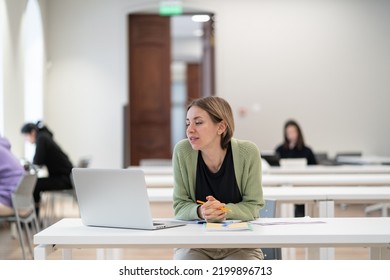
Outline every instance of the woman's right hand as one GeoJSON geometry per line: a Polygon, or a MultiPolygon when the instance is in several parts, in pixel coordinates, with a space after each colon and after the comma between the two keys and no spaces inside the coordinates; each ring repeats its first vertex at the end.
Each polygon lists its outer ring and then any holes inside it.
{"type": "Polygon", "coordinates": [[[225,204],[220,202],[212,196],[210,196],[206,197],[207,201],[202,205],[198,208],[198,215],[202,218],[208,222],[221,222],[225,220],[226,218],[226,211],[222,209],[225,207],[225,204]]]}

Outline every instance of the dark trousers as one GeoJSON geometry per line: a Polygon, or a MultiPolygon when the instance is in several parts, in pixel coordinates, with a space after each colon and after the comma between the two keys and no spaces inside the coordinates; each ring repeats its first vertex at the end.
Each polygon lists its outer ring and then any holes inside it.
{"type": "Polygon", "coordinates": [[[39,215],[39,206],[41,198],[41,192],[47,191],[58,190],[72,189],[73,187],[71,183],[70,178],[69,176],[59,176],[57,177],[39,178],[37,181],[34,191],[33,195],[36,206],[36,210],[38,217],[39,215]]]}
{"type": "Polygon", "coordinates": [[[296,204],[295,207],[294,211],[295,213],[295,215],[293,216],[298,217],[304,217],[305,215],[305,205],[303,204],[296,204]]]}

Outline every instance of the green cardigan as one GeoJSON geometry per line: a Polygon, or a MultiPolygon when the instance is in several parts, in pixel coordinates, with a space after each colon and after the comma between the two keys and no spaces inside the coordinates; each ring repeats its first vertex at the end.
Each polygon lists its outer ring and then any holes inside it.
{"type": "MultiPolygon", "coordinates": [[[[233,138],[231,142],[235,175],[239,189],[243,199],[241,202],[235,204],[230,203],[226,206],[232,210],[227,213],[227,219],[234,219],[246,221],[252,220],[259,217],[259,210],[264,204],[263,194],[261,180],[261,166],[260,153],[256,145],[249,141],[238,140],[233,138]]],[[[197,166],[198,150],[193,150],[188,140],[184,139],[177,143],[174,149],[173,156],[174,181],[173,206],[176,218],[184,220],[194,220],[199,219],[197,212],[198,205],[195,201],[196,170],[197,166]]]]}

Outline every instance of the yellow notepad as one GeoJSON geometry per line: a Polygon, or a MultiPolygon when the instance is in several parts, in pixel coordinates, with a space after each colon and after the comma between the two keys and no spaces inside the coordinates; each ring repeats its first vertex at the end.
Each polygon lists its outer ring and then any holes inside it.
{"type": "Polygon", "coordinates": [[[235,231],[252,230],[252,226],[251,224],[247,222],[243,222],[235,223],[225,222],[227,223],[205,223],[205,225],[204,226],[207,231],[235,231]]]}

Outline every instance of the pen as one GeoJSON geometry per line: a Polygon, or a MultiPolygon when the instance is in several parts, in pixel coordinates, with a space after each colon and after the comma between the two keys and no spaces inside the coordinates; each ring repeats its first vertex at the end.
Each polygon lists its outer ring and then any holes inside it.
{"type": "MultiPolygon", "coordinates": [[[[230,211],[232,211],[230,209],[226,207],[222,207],[221,210],[223,211],[227,211],[225,212],[230,211]]],[[[200,204],[204,204],[205,202],[199,200],[195,201],[200,204]]]]}

